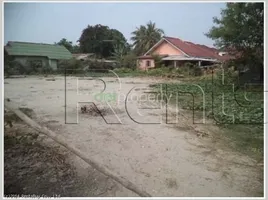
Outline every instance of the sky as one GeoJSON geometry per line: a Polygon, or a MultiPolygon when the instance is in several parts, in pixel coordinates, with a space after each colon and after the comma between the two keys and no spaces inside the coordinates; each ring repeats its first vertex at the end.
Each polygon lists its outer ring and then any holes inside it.
{"type": "Polygon", "coordinates": [[[4,40],[5,44],[9,41],[36,42],[53,44],[63,38],[73,42],[75,45],[83,30],[89,25],[101,24],[120,31],[130,43],[131,34],[135,29],[141,25],[145,25],[149,21],[155,22],[157,27],[164,30],[166,36],[180,38],[180,39],[209,46],[213,46],[213,41],[204,35],[213,25],[213,17],[220,16],[221,9],[225,8],[225,3],[176,3],[4,3],[4,40]]]}

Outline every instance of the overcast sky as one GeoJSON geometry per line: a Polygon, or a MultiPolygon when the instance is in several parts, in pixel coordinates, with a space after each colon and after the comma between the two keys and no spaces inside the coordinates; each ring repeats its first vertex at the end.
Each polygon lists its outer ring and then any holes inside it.
{"type": "Polygon", "coordinates": [[[220,16],[221,9],[225,7],[225,3],[4,3],[4,41],[18,41],[33,42],[52,43],[57,42],[62,38],[66,38],[74,43],[78,40],[83,29],[89,25],[102,24],[118,30],[123,33],[128,41],[131,36],[131,32],[140,25],[144,25],[150,20],[156,23],[157,27],[164,30],[166,36],[177,37],[181,39],[211,46],[213,45],[213,41],[207,38],[204,34],[212,27],[213,23],[212,18],[215,16],[220,16]]]}

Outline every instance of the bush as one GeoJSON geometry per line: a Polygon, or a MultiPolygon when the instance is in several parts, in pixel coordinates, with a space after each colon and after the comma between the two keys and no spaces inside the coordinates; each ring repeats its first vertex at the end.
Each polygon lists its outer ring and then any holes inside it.
{"type": "Polygon", "coordinates": [[[65,68],[66,70],[66,74],[74,74],[81,73],[81,72],[83,69],[82,61],[74,59],[73,57],[72,59],[66,60],[60,60],[58,63],[58,70],[56,70],[60,73],[65,73],[65,68]]]}
{"type": "Polygon", "coordinates": [[[218,84],[222,84],[222,80],[224,80],[224,84],[228,85],[229,84],[235,84],[237,86],[239,85],[237,84],[239,79],[238,78],[238,73],[232,68],[222,68],[220,69],[216,72],[216,76],[217,78],[216,80],[220,83],[218,84]]]}
{"type": "Polygon", "coordinates": [[[48,66],[44,66],[46,67],[43,67],[42,73],[46,75],[49,74],[53,74],[54,72],[52,68],[48,66]]]}
{"type": "MultiPolygon", "coordinates": [[[[203,112],[205,110],[207,117],[215,120],[215,121],[220,127],[222,133],[226,134],[222,139],[228,139],[228,142],[234,143],[234,144],[244,148],[253,147],[263,149],[263,118],[264,112],[263,105],[263,88],[256,88],[261,92],[247,92],[247,96],[250,101],[244,98],[247,91],[242,88],[237,90],[234,92],[230,84],[231,84],[236,80],[236,76],[231,69],[229,71],[225,71],[225,84],[222,83],[222,71],[219,71],[212,83],[210,76],[203,80],[195,78],[183,83],[167,83],[167,96],[172,95],[171,99],[184,109],[190,110],[196,113],[203,112]],[[188,95],[180,95],[177,100],[176,94],[179,92],[185,92],[190,93],[194,96],[188,95]],[[197,87],[193,87],[192,83],[200,86],[201,90],[197,87]],[[224,93],[224,105],[222,97],[224,93]],[[205,99],[205,105],[203,101],[203,96],[205,99]],[[232,114],[233,116],[235,121],[233,121],[232,114]]],[[[156,91],[160,93],[161,84],[154,85],[156,91]]]]}
{"type": "Polygon", "coordinates": [[[163,67],[159,68],[155,68],[149,69],[147,73],[146,73],[147,75],[156,76],[163,76],[169,73],[170,71],[171,70],[167,67],[163,67]]]}
{"type": "Polygon", "coordinates": [[[203,73],[201,68],[199,67],[194,67],[193,72],[195,77],[196,76],[201,76],[203,73]]]}
{"type": "Polygon", "coordinates": [[[201,68],[192,63],[188,62],[186,63],[181,67],[179,67],[177,71],[182,74],[184,75],[195,76],[201,76],[203,73],[201,68]]]}
{"type": "Polygon", "coordinates": [[[17,61],[13,60],[5,64],[4,72],[6,76],[15,75],[26,75],[41,74],[45,74],[52,73],[52,68],[48,66],[42,66],[42,64],[37,65],[36,66],[34,62],[27,61],[26,65],[24,65],[17,61]]]}
{"type": "Polygon", "coordinates": [[[191,69],[195,67],[195,64],[188,62],[187,61],[184,65],[184,67],[189,68],[187,69],[191,69]]]}
{"type": "Polygon", "coordinates": [[[193,74],[192,71],[194,67],[195,66],[191,63],[185,63],[184,65],[174,69],[173,67],[173,70],[174,72],[180,74],[185,75],[183,76],[188,76],[193,74]]]}
{"type": "Polygon", "coordinates": [[[9,63],[5,63],[4,68],[4,72],[5,76],[16,75],[21,75],[26,74],[26,70],[24,66],[20,63],[16,61],[10,61],[9,63]]]}
{"type": "Polygon", "coordinates": [[[115,66],[114,65],[116,64],[112,63],[109,63],[97,60],[88,60],[90,61],[86,61],[86,63],[85,63],[87,67],[86,71],[87,70],[88,70],[92,72],[107,73],[110,71],[108,70],[113,70],[115,66]]]}
{"type": "Polygon", "coordinates": [[[122,67],[124,68],[117,68],[113,70],[115,73],[120,73],[118,74],[123,73],[129,73],[133,72],[133,69],[122,67]]]}
{"type": "Polygon", "coordinates": [[[156,54],[151,56],[153,57],[155,64],[155,68],[160,68],[164,65],[162,65],[163,63],[162,62],[162,58],[158,55],[156,54]]]}
{"type": "Polygon", "coordinates": [[[136,69],[137,65],[136,62],[137,64],[137,59],[136,55],[130,53],[130,54],[125,55],[122,60],[122,65],[121,65],[123,68],[136,69]]]}

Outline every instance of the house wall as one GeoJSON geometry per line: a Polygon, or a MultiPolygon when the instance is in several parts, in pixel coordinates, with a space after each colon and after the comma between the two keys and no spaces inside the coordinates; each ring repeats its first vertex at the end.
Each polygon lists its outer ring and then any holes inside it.
{"type": "Polygon", "coordinates": [[[48,65],[48,58],[46,57],[39,57],[35,56],[31,57],[27,56],[16,56],[14,57],[15,61],[16,61],[20,63],[24,66],[30,65],[29,64],[29,62],[32,61],[41,61],[42,63],[42,67],[46,67],[44,66],[48,65]]]}
{"type": "Polygon", "coordinates": [[[167,42],[165,41],[163,41],[157,48],[153,50],[150,54],[166,55],[185,55],[182,52],[177,49],[167,42]]]}
{"type": "MultiPolygon", "coordinates": [[[[152,54],[163,55],[179,55],[183,56],[184,54],[184,53],[174,47],[169,43],[167,41],[163,41],[160,45],[150,52],[149,54],[154,55],[152,54]]],[[[154,60],[149,58],[139,58],[137,62],[137,66],[139,69],[144,70],[150,68],[154,68],[155,66],[154,60]],[[151,63],[150,67],[147,67],[147,61],[150,61],[151,63]]],[[[172,62],[173,66],[174,65],[173,63],[175,62],[172,62]]],[[[178,65],[179,67],[179,62],[178,65]]]]}
{"type": "Polygon", "coordinates": [[[137,65],[139,69],[144,70],[148,69],[149,68],[154,68],[155,66],[154,60],[149,58],[141,58],[137,60],[137,65]],[[147,63],[148,62],[150,62],[150,66],[148,68],[147,63]]]}
{"type": "Polygon", "coordinates": [[[16,56],[13,58],[24,66],[26,66],[30,64],[29,62],[34,61],[41,61],[42,63],[42,67],[50,66],[53,70],[57,70],[57,67],[58,61],[54,59],[51,60],[46,57],[42,57],[32,56],[34,57],[26,56],[16,56]]]}
{"type": "Polygon", "coordinates": [[[54,60],[54,59],[50,61],[52,63],[50,65],[53,70],[57,70],[57,64],[58,64],[57,60],[54,60]]]}

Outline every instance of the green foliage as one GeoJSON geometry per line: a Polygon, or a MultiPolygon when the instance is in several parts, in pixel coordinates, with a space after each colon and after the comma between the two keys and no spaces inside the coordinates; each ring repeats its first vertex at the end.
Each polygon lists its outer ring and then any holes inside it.
{"type": "MultiPolygon", "coordinates": [[[[163,66],[156,68],[152,68],[147,71],[138,70],[135,66],[132,68],[127,65],[122,65],[125,67],[113,69],[117,73],[119,74],[117,75],[128,76],[151,76],[155,77],[172,78],[180,78],[189,77],[189,72],[188,68],[179,68],[167,67],[163,66]]],[[[131,64],[134,63],[134,59],[131,63],[130,61],[131,64]]]]}
{"type": "Polygon", "coordinates": [[[218,85],[223,84],[227,84],[225,85],[231,84],[229,85],[234,84],[236,84],[237,86],[238,82],[238,78],[239,80],[238,73],[232,68],[222,68],[217,71],[216,72],[215,77],[218,77],[215,80],[215,81],[218,85]]]}
{"type": "Polygon", "coordinates": [[[118,63],[120,68],[121,66],[122,68],[124,57],[128,52],[127,45],[123,44],[118,44],[114,46],[114,52],[112,52],[112,58],[116,60],[118,63]]]}
{"type": "Polygon", "coordinates": [[[73,57],[72,59],[66,60],[60,60],[58,63],[58,73],[60,73],[64,74],[66,69],[66,74],[77,74],[82,73],[83,69],[83,66],[82,61],[74,59],[73,57]]]}
{"type": "MultiPolygon", "coordinates": [[[[234,89],[232,84],[236,83],[238,76],[231,68],[225,71],[218,71],[213,77],[213,82],[212,79],[212,75],[203,79],[198,78],[192,79],[183,83],[167,83],[167,96],[172,95],[171,102],[176,102],[184,109],[194,111],[196,116],[197,113],[202,112],[205,108],[206,117],[213,119],[224,131],[225,136],[232,139],[231,141],[235,143],[235,147],[244,148],[251,151],[252,148],[263,149],[263,119],[264,115],[263,92],[263,88],[259,86],[256,86],[254,91],[250,91],[243,88],[234,89]],[[178,93],[178,99],[175,98],[178,93]],[[202,100],[204,96],[205,101],[202,100]]],[[[160,84],[154,86],[159,93],[160,84]]]]}
{"type": "Polygon", "coordinates": [[[193,72],[194,77],[195,76],[199,76],[203,75],[202,69],[199,67],[194,67],[193,72]]]}
{"type": "Polygon", "coordinates": [[[58,42],[55,44],[63,46],[71,52],[73,52],[73,46],[72,41],[68,41],[66,38],[63,38],[58,42]]]}
{"type": "Polygon", "coordinates": [[[4,72],[5,76],[16,75],[22,75],[27,74],[27,70],[20,62],[14,61],[9,61],[9,62],[5,64],[4,68],[4,72]]]}
{"type": "Polygon", "coordinates": [[[183,67],[188,68],[190,69],[195,67],[196,66],[192,63],[188,62],[186,62],[183,67]]]}
{"type": "Polygon", "coordinates": [[[103,26],[103,25],[98,24],[94,26],[87,25],[89,26],[83,30],[81,35],[78,41],[79,41],[80,45],[80,48],[83,53],[95,53],[98,57],[103,58],[111,57],[113,52],[115,52],[114,47],[115,49],[115,44],[118,45],[123,45],[127,44],[127,42],[123,34],[117,30],[115,29],[111,29],[107,26],[103,26]]]}
{"type": "Polygon", "coordinates": [[[14,58],[12,56],[8,56],[6,52],[4,52],[4,74],[5,76],[16,75],[21,74],[20,71],[22,69],[22,65],[18,62],[14,61],[14,58]]]}
{"type": "Polygon", "coordinates": [[[187,62],[181,67],[181,69],[184,75],[193,76],[194,76],[194,68],[196,67],[193,63],[187,62]]]}
{"type": "Polygon", "coordinates": [[[181,66],[176,69],[172,71],[175,71],[177,73],[181,74],[185,76],[199,76],[203,75],[202,70],[200,67],[192,63],[188,62],[187,62],[182,66],[181,66]]]}
{"type": "Polygon", "coordinates": [[[221,11],[221,18],[214,18],[214,22],[216,25],[212,27],[206,35],[211,39],[215,40],[217,46],[229,52],[234,54],[239,57],[239,62],[243,64],[252,67],[261,69],[263,66],[263,56],[264,48],[263,44],[264,16],[264,3],[237,3],[227,3],[227,7],[221,11]]]}
{"type": "Polygon", "coordinates": [[[156,27],[156,24],[150,21],[145,25],[147,26],[142,25],[134,31],[132,33],[133,37],[132,35],[131,39],[133,42],[134,47],[134,51],[136,55],[141,55],[145,53],[147,51],[161,39],[164,34],[164,32],[163,30],[156,27]]]}
{"type": "Polygon", "coordinates": [[[72,41],[68,41],[66,38],[62,38],[59,42],[55,43],[55,44],[63,46],[67,49],[72,53],[81,53],[80,46],[78,45],[73,45],[72,41]]]}
{"type": "Polygon", "coordinates": [[[22,75],[45,74],[52,73],[52,68],[47,65],[43,66],[42,61],[29,60],[25,63],[27,64],[22,64],[22,63],[14,59],[13,57],[9,56],[6,55],[4,61],[4,72],[5,76],[16,75],[22,75]]]}
{"type": "Polygon", "coordinates": [[[163,64],[161,56],[160,56],[156,54],[152,55],[153,60],[154,58],[155,68],[159,68],[162,67],[162,63],[163,64]]]}
{"type": "Polygon", "coordinates": [[[80,53],[81,53],[81,51],[79,45],[73,45],[71,53],[77,53],[75,54],[80,53]]]}
{"type": "Polygon", "coordinates": [[[118,74],[127,73],[132,73],[133,71],[134,70],[130,68],[126,68],[122,67],[124,68],[117,68],[113,70],[114,72],[118,74]]]}
{"type": "Polygon", "coordinates": [[[153,68],[147,71],[137,70],[135,67],[134,69],[128,68],[122,67],[124,68],[117,68],[113,70],[114,72],[118,74],[119,77],[132,76],[130,77],[137,76],[147,76],[160,77],[164,77],[170,75],[172,73],[169,68],[164,67],[162,68],[153,68]]]}
{"type": "Polygon", "coordinates": [[[137,65],[136,67],[137,57],[132,53],[128,53],[128,54],[124,56],[122,62],[122,66],[125,68],[129,68],[133,70],[136,69],[137,65]]]}
{"type": "Polygon", "coordinates": [[[170,69],[166,67],[162,67],[160,68],[155,68],[148,70],[148,73],[147,71],[146,75],[153,76],[164,76],[170,72],[170,69]]]}
{"type": "Polygon", "coordinates": [[[172,66],[174,72],[180,74],[184,75],[185,76],[189,76],[189,67],[186,66],[182,66],[174,69],[172,66]]]}
{"type": "MultiPolygon", "coordinates": [[[[37,61],[33,60],[33,61],[31,60],[27,60],[26,64],[24,70],[25,68],[25,74],[42,74],[45,67],[43,66],[42,61],[37,61]]],[[[49,67],[46,67],[46,71],[47,69],[49,67]]]]}
{"type": "Polygon", "coordinates": [[[110,71],[108,70],[113,70],[115,66],[115,64],[113,63],[109,63],[99,60],[88,60],[90,61],[86,61],[87,67],[88,65],[88,70],[92,72],[108,73],[110,71]]]}

